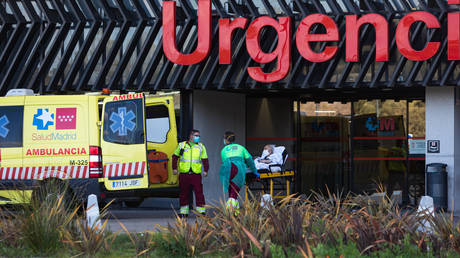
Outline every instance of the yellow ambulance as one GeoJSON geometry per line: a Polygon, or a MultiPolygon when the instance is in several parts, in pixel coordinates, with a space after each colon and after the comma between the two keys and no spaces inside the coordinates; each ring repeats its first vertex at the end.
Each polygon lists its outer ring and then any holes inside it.
{"type": "Polygon", "coordinates": [[[13,204],[27,201],[33,192],[48,187],[49,182],[56,181],[69,185],[75,197],[83,199],[92,192],[102,198],[118,198],[130,206],[138,206],[144,198],[155,196],[165,196],[176,197],[178,192],[178,177],[172,174],[171,156],[177,144],[177,133],[173,97],[146,97],[141,93],[122,95],[50,95],[36,96],[28,90],[0,98],[0,204],[13,204]]]}

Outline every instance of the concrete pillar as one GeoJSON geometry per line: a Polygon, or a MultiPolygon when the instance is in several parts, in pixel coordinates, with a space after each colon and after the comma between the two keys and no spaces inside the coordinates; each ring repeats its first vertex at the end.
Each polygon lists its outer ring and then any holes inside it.
{"type": "Polygon", "coordinates": [[[460,136],[458,136],[460,131],[460,105],[456,104],[455,87],[426,87],[426,140],[440,140],[440,153],[426,153],[426,164],[433,163],[445,163],[449,166],[447,168],[448,176],[448,209],[456,214],[460,214],[460,136]]]}
{"type": "Polygon", "coordinates": [[[210,171],[207,178],[203,178],[204,193],[207,204],[218,204],[221,200],[225,200],[222,186],[220,182],[218,174],[221,163],[220,153],[223,147],[223,135],[225,131],[230,130],[235,132],[236,136],[236,143],[245,145],[246,132],[245,116],[246,110],[246,96],[243,94],[239,94],[210,91],[193,91],[193,127],[201,131],[202,141],[206,148],[209,157],[210,167],[210,171]]]}

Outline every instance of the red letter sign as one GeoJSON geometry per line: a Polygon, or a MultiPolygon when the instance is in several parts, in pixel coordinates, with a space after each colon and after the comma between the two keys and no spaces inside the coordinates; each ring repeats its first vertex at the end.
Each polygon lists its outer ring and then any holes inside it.
{"type": "Polygon", "coordinates": [[[240,17],[230,22],[230,19],[220,19],[219,22],[219,64],[232,64],[232,41],[234,32],[237,28],[244,29],[247,24],[247,19],[240,17]]]}
{"type": "MultiPolygon", "coordinates": [[[[457,13],[448,13],[448,60],[460,60],[460,12],[455,12],[457,13]]],[[[460,4],[460,0],[449,0],[447,4],[460,4]]]]}
{"type": "Polygon", "coordinates": [[[413,49],[410,42],[410,28],[414,23],[419,21],[424,22],[429,29],[434,28],[439,28],[440,26],[439,22],[435,16],[430,13],[422,11],[417,11],[408,14],[400,20],[396,30],[396,41],[398,48],[402,55],[411,60],[416,61],[423,61],[429,59],[435,55],[438,50],[440,46],[440,42],[428,42],[426,46],[423,50],[418,51],[413,49]]]}
{"type": "Polygon", "coordinates": [[[388,42],[388,22],[383,16],[378,14],[373,13],[371,14],[367,14],[357,19],[357,15],[346,15],[346,61],[351,62],[359,62],[359,32],[362,25],[367,23],[373,25],[375,29],[376,41],[376,61],[389,61],[388,42]]]}
{"type": "Polygon", "coordinates": [[[272,18],[263,16],[256,19],[251,23],[247,31],[246,38],[246,47],[249,54],[253,60],[259,63],[267,63],[271,62],[277,58],[277,66],[276,70],[270,73],[266,73],[259,67],[249,67],[248,70],[249,75],[256,81],[269,83],[281,80],[289,73],[291,57],[291,21],[290,17],[279,17],[279,22],[272,18]],[[271,26],[277,31],[278,37],[278,43],[276,49],[270,53],[266,53],[261,50],[259,42],[260,42],[260,30],[266,26],[271,26]]]}
{"type": "Polygon", "coordinates": [[[339,34],[337,26],[333,19],[325,15],[321,14],[313,14],[304,18],[299,25],[297,30],[296,39],[296,43],[299,53],[306,59],[312,62],[324,62],[329,60],[334,57],[338,49],[338,46],[326,46],[323,52],[318,53],[312,50],[309,42],[328,41],[339,41],[339,34]],[[322,24],[326,29],[326,34],[310,34],[311,27],[315,24],[322,24]]]}
{"type": "Polygon", "coordinates": [[[206,58],[209,54],[211,46],[211,0],[198,0],[198,41],[196,49],[192,54],[183,54],[178,51],[176,41],[176,5],[175,1],[163,1],[163,50],[166,57],[173,63],[181,65],[190,65],[199,63],[206,58]]]}

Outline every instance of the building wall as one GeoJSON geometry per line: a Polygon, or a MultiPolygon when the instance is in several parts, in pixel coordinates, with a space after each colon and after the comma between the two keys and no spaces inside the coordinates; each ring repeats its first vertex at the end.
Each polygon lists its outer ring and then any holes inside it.
{"type": "Polygon", "coordinates": [[[440,140],[440,153],[426,153],[426,164],[433,163],[445,163],[449,166],[447,167],[448,177],[448,206],[450,211],[454,211],[456,214],[460,214],[460,137],[457,132],[460,132],[460,105],[456,104],[455,97],[455,89],[452,87],[426,87],[426,140],[440,140]]]}
{"type": "MultiPolygon", "coordinates": [[[[247,133],[247,138],[290,138],[295,137],[294,132],[293,103],[290,98],[263,98],[251,97],[247,99],[247,111],[246,115],[247,133]]],[[[247,141],[247,147],[249,152],[253,155],[257,156],[261,155],[264,145],[269,144],[274,144],[278,146],[285,146],[288,153],[289,157],[295,157],[294,147],[295,141],[275,140],[258,140],[254,141],[247,141]]],[[[293,166],[290,161],[288,166],[293,166]]]]}
{"type": "Polygon", "coordinates": [[[223,135],[225,131],[230,130],[235,132],[236,136],[236,143],[244,145],[246,136],[245,132],[246,130],[245,116],[246,110],[246,96],[242,94],[227,93],[210,91],[193,91],[193,124],[194,128],[200,130],[202,141],[206,148],[209,157],[210,169],[208,177],[203,178],[204,192],[207,204],[217,204],[220,200],[224,200],[224,193],[218,176],[221,163],[220,153],[223,146],[223,135]]]}

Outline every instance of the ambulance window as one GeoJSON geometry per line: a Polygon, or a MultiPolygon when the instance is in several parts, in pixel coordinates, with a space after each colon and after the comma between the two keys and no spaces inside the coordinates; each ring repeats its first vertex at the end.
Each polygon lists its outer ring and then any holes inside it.
{"type": "Polygon", "coordinates": [[[4,106],[0,108],[0,147],[6,148],[7,147],[23,147],[23,120],[24,106],[4,106]]]}
{"type": "Polygon", "coordinates": [[[167,141],[167,135],[170,129],[169,112],[168,108],[164,105],[157,105],[153,106],[146,106],[146,125],[147,141],[157,143],[163,143],[167,141]]]}
{"type": "Polygon", "coordinates": [[[143,114],[143,109],[142,111],[143,104],[142,99],[135,99],[131,100],[128,100],[105,103],[103,127],[103,137],[104,141],[121,144],[140,144],[144,143],[143,114]]]}

